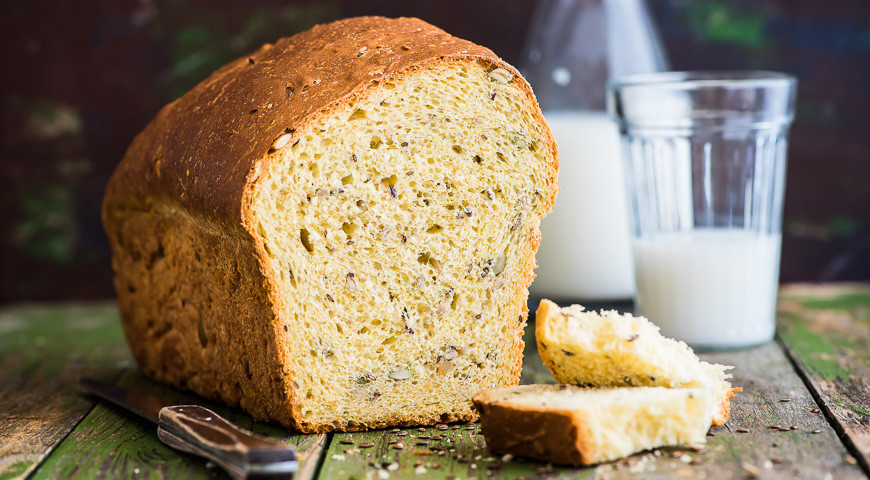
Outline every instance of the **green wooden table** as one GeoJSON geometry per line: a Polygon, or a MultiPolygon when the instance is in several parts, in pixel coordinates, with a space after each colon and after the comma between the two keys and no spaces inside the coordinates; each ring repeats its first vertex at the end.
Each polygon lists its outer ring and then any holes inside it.
{"type": "MultiPolygon", "coordinates": [[[[733,382],[745,390],[734,399],[732,418],[725,426],[711,429],[705,450],[659,449],[611,463],[579,470],[489,454],[477,425],[442,425],[437,427],[392,429],[358,433],[295,435],[275,426],[256,423],[239,411],[214,405],[155,384],[142,377],[133,364],[122,334],[116,306],[112,303],[51,306],[18,306],[0,310],[0,478],[227,478],[223,472],[207,461],[167,448],[157,440],[155,425],[82,393],[75,384],[80,376],[94,376],[168,397],[200,403],[213,408],[244,428],[296,445],[302,459],[298,479],[365,478],[698,478],[721,479],[761,478],[866,479],[870,471],[870,285],[795,285],[781,289],[777,341],[752,349],[701,355],[706,359],[735,366],[733,382]]],[[[522,383],[553,382],[534,349],[533,328],[528,327],[522,383]]]]}

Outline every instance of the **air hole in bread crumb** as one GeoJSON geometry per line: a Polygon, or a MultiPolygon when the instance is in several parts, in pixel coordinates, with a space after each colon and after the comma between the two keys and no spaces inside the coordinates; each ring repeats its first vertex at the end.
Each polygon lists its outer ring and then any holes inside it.
{"type": "Polygon", "coordinates": [[[351,236],[355,233],[357,229],[357,225],[353,223],[346,222],[342,224],[342,229],[346,235],[346,236],[350,237],[351,236]]]}
{"type": "Polygon", "coordinates": [[[304,228],[300,230],[300,238],[301,242],[306,250],[310,253],[314,252],[314,247],[310,240],[310,234],[308,230],[304,228]]]}
{"type": "Polygon", "coordinates": [[[377,149],[383,144],[383,140],[381,138],[377,136],[373,136],[370,141],[370,148],[373,149],[377,149]]]}
{"type": "Polygon", "coordinates": [[[452,148],[453,152],[460,154],[464,151],[463,150],[460,145],[453,145],[452,148]]]}
{"type": "Polygon", "coordinates": [[[425,231],[428,233],[433,234],[440,233],[443,231],[443,227],[437,224],[434,224],[425,231]]]}
{"type": "Polygon", "coordinates": [[[349,174],[341,179],[342,184],[344,185],[348,185],[353,183],[354,182],[354,178],[352,174],[349,174]]]}
{"type": "Polygon", "coordinates": [[[348,121],[353,121],[360,120],[368,118],[367,117],[366,111],[358,108],[349,116],[348,121]]]}

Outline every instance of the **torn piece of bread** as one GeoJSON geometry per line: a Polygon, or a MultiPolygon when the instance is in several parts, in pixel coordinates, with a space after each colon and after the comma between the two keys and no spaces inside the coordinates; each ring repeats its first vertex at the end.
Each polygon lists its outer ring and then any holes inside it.
{"type": "Polygon", "coordinates": [[[565,385],[524,385],[483,391],[474,396],[474,402],[480,413],[482,429],[489,449],[494,452],[514,454],[563,464],[586,465],[610,461],[641,451],[663,446],[688,446],[705,443],[713,412],[709,391],[705,389],[650,387],[618,388],[587,388],[565,385]]]}
{"type": "Polygon", "coordinates": [[[116,287],[126,335],[140,369],[147,376],[247,410],[256,420],[274,420],[307,433],[475,420],[471,396],[481,389],[517,384],[521,369],[527,293],[533,277],[540,219],[552,206],[556,191],[556,146],[528,85],[516,70],[485,48],[457,38],[416,18],[360,17],[320,25],[231,62],[164,109],[133,142],[111,179],[104,202],[103,222],[112,247],[116,287]]]}
{"type": "Polygon", "coordinates": [[[740,388],[732,388],[726,372],[730,367],[701,361],[686,343],[662,336],[658,327],[643,317],[636,317],[630,314],[620,314],[615,311],[588,312],[578,305],[561,308],[551,301],[544,299],[539,305],[535,318],[538,351],[543,361],[558,382],[583,386],[660,386],[674,388],[703,388],[710,391],[716,408],[713,418],[713,425],[723,425],[730,417],[730,400],[740,388]]]}

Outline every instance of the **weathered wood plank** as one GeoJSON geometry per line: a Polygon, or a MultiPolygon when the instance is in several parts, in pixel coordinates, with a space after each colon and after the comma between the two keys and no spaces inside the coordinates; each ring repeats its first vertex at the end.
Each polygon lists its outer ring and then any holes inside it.
{"type": "Polygon", "coordinates": [[[114,303],[87,305],[67,305],[47,307],[15,307],[0,311],[0,479],[13,479],[26,477],[95,405],[94,400],[78,394],[75,387],[78,377],[84,375],[110,377],[131,361],[120,326],[117,308],[114,303]]]}
{"type": "MultiPolygon", "coordinates": [[[[108,403],[101,402],[56,449],[36,471],[33,478],[78,478],[103,479],[145,477],[202,479],[229,478],[225,473],[206,460],[173,449],[160,442],[156,434],[156,425],[108,403]]],[[[278,426],[255,423],[250,417],[239,410],[207,402],[202,399],[154,383],[145,378],[133,367],[121,374],[118,384],[150,393],[174,402],[200,404],[215,411],[240,427],[296,446],[300,456],[300,471],[295,478],[305,480],[312,478],[326,435],[301,435],[293,434],[278,426]]]]}
{"type": "Polygon", "coordinates": [[[818,394],[823,412],[833,421],[835,426],[845,437],[847,443],[866,472],[870,476],[870,285],[847,284],[822,286],[796,285],[782,289],[779,302],[778,329],[780,340],[806,380],[818,394]]]}
{"type": "MultiPolygon", "coordinates": [[[[850,463],[848,453],[824,417],[811,411],[817,405],[777,343],[770,343],[755,349],[703,355],[708,360],[735,366],[734,383],[745,390],[734,399],[732,420],[725,426],[712,429],[706,449],[700,452],[684,449],[661,449],[636,455],[628,459],[588,468],[565,468],[529,460],[500,458],[489,453],[476,426],[449,426],[447,430],[407,428],[369,432],[335,434],[325,456],[320,478],[406,478],[418,474],[425,478],[584,478],[607,479],[650,478],[672,479],[680,478],[736,479],[758,476],[762,478],[849,479],[866,479],[858,466],[850,463]],[[782,425],[787,431],[767,428],[776,424],[782,425]],[[400,442],[403,449],[395,449],[400,442]]],[[[526,350],[522,383],[554,382],[538,356],[531,326],[526,331],[526,350]]]]}

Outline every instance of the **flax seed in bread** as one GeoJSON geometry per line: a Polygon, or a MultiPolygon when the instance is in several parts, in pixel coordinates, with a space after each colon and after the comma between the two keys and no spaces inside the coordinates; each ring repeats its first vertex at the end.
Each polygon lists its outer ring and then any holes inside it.
{"type": "Polygon", "coordinates": [[[327,24],[264,47],[225,66],[176,101],[166,106],[133,142],[111,180],[104,200],[103,220],[112,248],[117,290],[125,332],[140,369],[150,377],[248,410],[257,420],[273,420],[305,432],[345,430],[475,419],[470,397],[481,389],[516,384],[520,375],[528,287],[532,280],[539,222],[555,200],[557,163],[555,145],[530,89],[516,70],[485,48],[454,37],[420,20],[362,17],[327,24]]]}

